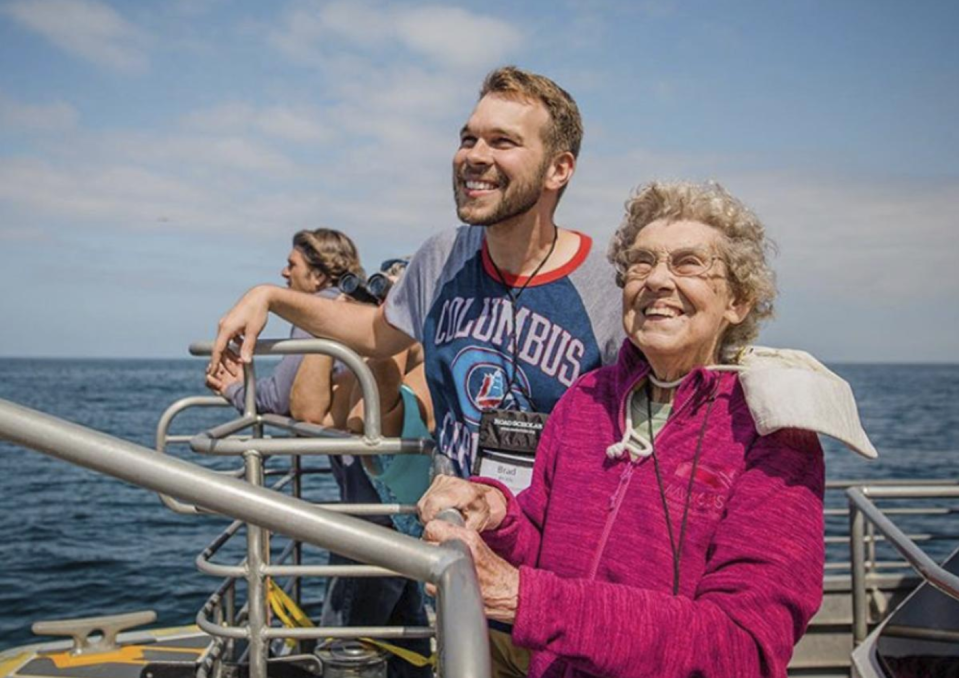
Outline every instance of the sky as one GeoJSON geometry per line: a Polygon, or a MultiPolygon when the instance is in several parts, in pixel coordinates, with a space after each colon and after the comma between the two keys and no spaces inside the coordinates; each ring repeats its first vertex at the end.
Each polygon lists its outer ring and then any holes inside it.
{"type": "MultiPolygon", "coordinates": [[[[773,262],[780,283],[776,317],[759,337],[762,344],[804,349],[829,362],[959,362],[959,7],[959,3],[872,0],[588,2],[584,0],[464,3],[348,1],[195,1],[0,0],[0,357],[184,357],[190,341],[212,339],[218,319],[247,288],[261,282],[278,282],[295,231],[323,226],[343,230],[356,240],[368,270],[387,258],[412,253],[427,236],[456,226],[449,165],[485,72],[508,62],[550,76],[574,95],[587,129],[577,171],[556,215],[558,224],[585,232],[604,250],[633,188],[652,179],[717,180],[759,213],[779,250],[773,262]]],[[[264,336],[285,337],[287,325],[273,320],[264,336]]]]}

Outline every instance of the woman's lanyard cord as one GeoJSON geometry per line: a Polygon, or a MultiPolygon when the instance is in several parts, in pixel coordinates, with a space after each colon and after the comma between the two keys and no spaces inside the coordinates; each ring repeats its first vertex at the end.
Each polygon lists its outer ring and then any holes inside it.
{"type": "Polygon", "coordinates": [[[684,542],[693,485],[702,451],[704,437],[709,415],[715,400],[715,388],[709,396],[707,408],[698,437],[683,510],[678,546],[675,540],[666,495],[657,457],[652,426],[652,394],[649,379],[646,384],[647,424],[650,444],[652,449],[651,455],[653,459],[655,473],[664,511],[667,528],[673,559],[673,595],[678,595],[680,583],[680,566],[682,547],[684,542]]]}
{"type": "MultiPolygon", "coordinates": [[[[511,315],[512,319],[511,338],[511,360],[512,368],[506,393],[511,393],[514,385],[518,368],[518,360],[519,338],[516,323],[516,307],[521,296],[529,284],[544,266],[554,252],[558,237],[558,227],[554,226],[554,233],[550,247],[546,255],[527,278],[515,296],[511,285],[507,283],[504,275],[491,255],[489,259],[499,278],[499,282],[505,287],[511,302],[511,315]]],[[[524,393],[529,400],[532,410],[537,412],[531,391],[524,393]]]]}

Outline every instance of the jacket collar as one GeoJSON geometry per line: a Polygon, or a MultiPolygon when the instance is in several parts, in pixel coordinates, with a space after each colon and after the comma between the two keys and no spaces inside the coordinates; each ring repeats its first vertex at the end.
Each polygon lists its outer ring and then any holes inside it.
{"type": "MultiPolygon", "coordinates": [[[[620,349],[616,365],[615,385],[616,399],[618,406],[618,415],[617,420],[621,434],[625,433],[626,409],[629,403],[629,395],[649,374],[651,368],[642,353],[630,340],[626,339],[620,349]]],[[[677,389],[673,404],[673,413],[686,409],[687,401],[692,400],[692,411],[695,412],[699,407],[719,385],[724,377],[735,379],[734,375],[710,370],[705,367],[698,367],[687,374],[677,389]]]]}

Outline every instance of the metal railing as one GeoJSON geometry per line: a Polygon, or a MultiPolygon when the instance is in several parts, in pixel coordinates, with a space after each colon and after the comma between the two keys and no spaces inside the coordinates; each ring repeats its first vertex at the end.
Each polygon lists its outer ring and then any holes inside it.
{"type": "Polygon", "coordinates": [[[959,486],[951,483],[945,486],[911,484],[907,485],[871,484],[848,488],[846,492],[849,504],[850,547],[853,617],[853,643],[857,646],[865,640],[869,629],[869,613],[867,591],[872,576],[870,560],[874,569],[876,558],[873,549],[877,540],[876,531],[905,559],[905,564],[912,567],[924,581],[950,596],[959,600],[959,577],[950,573],[938,564],[917,545],[916,541],[907,534],[887,516],[896,509],[880,508],[874,503],[874,499],[924,499],[959,498],[959,486]]]}
{"type": "MultiPolygon", "coordinates": [[[[826,484],[826,506],[824,512],[826,523],[825,544],[827,548],[826,573],[827,577],[839,575],[849,576],[851,572],[849,519],[850,511],[847,493],[850,488],[868,486],[872,488],[897,487],[907,484],[911,487],[936,488],[959,488],[959,482],[954,480],[934,479],[859,479],[829,480],[826,484]]],[[[883,512],[888,516],[897,516],[910,523],[927,519],[935,519],[937,530],[931,530],[926,527],[914,527],[906,534],[913,542],[926,544],[942,549],[946,544],[959,545],[959,530],[947,528],[952,524],[942,521],[944,517],[959,514],[959,506],[902,505],[901,501],[895,506],[884,507],[883,512]]],[[[879,549],[888,540],[881,534],[876,534],[875,526],[867,521],[865,528],[866,567],[871,574],[900,572],[909,567],[908,560],[881,560],[879,549]]]]}
{"type": "MultiPolygon", "coordinates": [[[[384,438],[381,434],[379,399],[375,381],[365,362],[355,353],[339,344],[324,340],[269,340],[257,342],[253,355],[320,354],[333,356],[354,373],[363,393],[364,423],[362,436],[302,422],[281,415],[257,413],[255,409],[255,366],[251,363],[244,368],[245,407],[242,416],[190,437],[169,435],[169,427],[174,417],[189,407],[176,403],[165,413],[158,428],[157,450],[164,453],[169,442],[188,442],[194,451],[206,455],[243,457],[243,471],[250,484],[263,485],[265,453],[290,458],[292,470],[275,484],[276,488],[291,481],[293,496],[300,497],[301,457],[310,456],[397,454],[428,454],[432,449],[432,440],[384,438]],[[268,427],[297,437],[265,438],[268,427]],[[250,435],[238,435],[250,429],[250,435]]],[[[197,567],[206,574],[247,580],[248,602],[237,611],[234,598],[225,597],[221,592],[234,596],[235,587],[221,587],[207,602],[197,619],[202,629],[218,639],[219,646],[213,654],[221,654],[228,639],[245,638],[247,627],[253,635],[262,629],[268,639],[279,638],[302,640],[363,637],[394,638],[420,638],[434,635],[430,627],[342,627],[270,628],[266,621],[266,577],[289,577],[295,603],[301,604],[300,584],[303,577],[372,577],[397,576],[397,571],[366,565],[302,565],[300,542],[292,541],[277,563],[270,563],[270,534],[250,527],[247,531],[246,558],[236,566],[213,563],[212,558],[237,530],[228,530],[197,558],[197,567]],[[283,564],[292,557],[292,564],[283,564]]],[[[374,504],[340,504],[323,504],[331,510],[358,515],[390,515],[415,512],[415,506],[374,504]]],[[[211,353],[212,343],[195,343],[189,349],[193,355],[206,356],[211,353]]],[[[211,666],[202,661],[200,678],[205,678],[211,666]]],[[[250,647],[250,653],[259,652],[262,648],[250,647]]],[[[177,505],[173,510],[194,509],[177,505]]]]}
{"type": "MultiPolygon", "coordinates": [[[[258,343],[257,353],[274,355],[296,352],[321,352],[339,359],[357,374],[366,406],[363,436],[271,439],[263,438],[265,425],[275,425],[297,435],[328,434],[320,427],[309,428],[288,418],[255,414],[255,369],[246,370],[246,412],[237,420],[189,438],[193,449],[210,454],[231,454],[244,457],[243,481],[232,472],[215,472],[170,456],[160,455],[140,446],[0,399],[0,438],[28,447],[160,493],[168,507],[180,513],[215,512],[238,520],[197,559],[202,571],[228,577],[202,608],[196,621],[207,632],[224,640],[211,655],[221,654],[225,644],[238,639],[247,640],[251,678],[266,678],[268,647],[274,638],[300,639],[338,636],[420,637],[431,633],[431,629],[351,628],[273,628],[267,622],[267,577],[342,574],[354,576],[400,575],[437,585],[437,635],[440,675],[469,678],[489,675],[488,644],[482,602],[468,549],[460,542],[447,542],[440,549],[393,531],[342,513],[346,509],[368,514],[410,510],[402,506],[360,505],[325,508],[264,488],[264,456],[275,452],[291,453],[297,465],[300,455],[349,454],[423,454],[429,450],[429,442],[382,438],[380,431],[379,398],[371,372],[359,357],[344,347],[320,339],[258,343]],[[297,557],[293,566],[269,563],[269,533],[283,534],[295,541],[286,554],[297,552],[300,541],[324,548],[367,565],[343,566],[303,566],[297,557]],[[209,559],[245,522],[248,555],[237,567],[214,564],[209,559]],[[236,610],[236,577],[243,577],[247,584],[247,604],[236,610]],[[225,439],[248,427],[252,429],[251,437],[225,439]]],[[[169,409],[158,427],[158,450],[162,452],[169,442],[185,443],[186,437],[168,436],[169,423],[183,408],[222,405],[222,398],[200,397],[169,409]]],[[[295,472],[280,481],[298,484],[299,474],[295,472]]],[[[193,345],[193,354],[208,352],[209,345],[193,345]]]]}

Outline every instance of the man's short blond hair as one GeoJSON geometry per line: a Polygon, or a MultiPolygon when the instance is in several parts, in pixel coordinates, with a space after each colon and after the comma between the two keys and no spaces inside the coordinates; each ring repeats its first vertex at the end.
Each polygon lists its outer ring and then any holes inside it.
{"type": "Polygon", "coordinates": [[[578,157],[583,135],[583,126],[581,116],[575,101],[570,94],[547,77],[523,70],[515,66],[504,66],[489,73],[485,79],[480,92],[480,99],[490,94],[542,103],[549,114],[550,122],[543,132],[543,140],[550,154],[570,152],[574,157],[578,157]]]}

